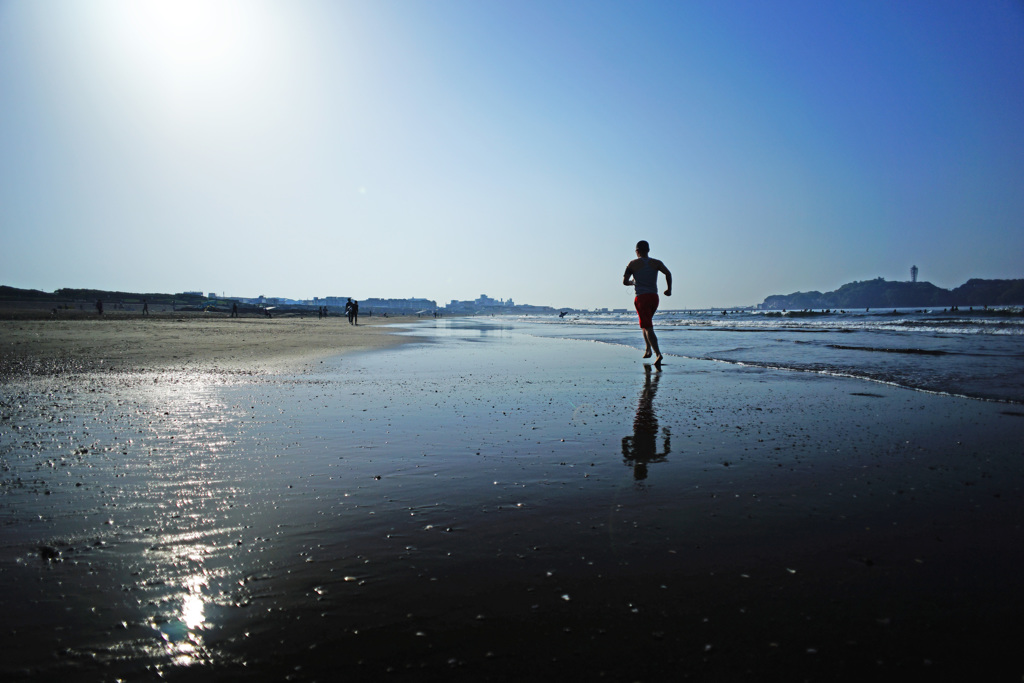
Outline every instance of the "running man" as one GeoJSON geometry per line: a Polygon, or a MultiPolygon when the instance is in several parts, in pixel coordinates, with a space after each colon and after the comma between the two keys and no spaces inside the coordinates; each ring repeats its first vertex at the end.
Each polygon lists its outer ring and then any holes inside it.
{"type": "Polygon", "coordinates": [[[646,346],[643,358],[650,358],[653,354],[655,358],[654,364],[659,367],[663,359],[653,327],[653,316],[659,306],[659,298],[657,285],[658,271],[664,273],[666,278],[665,296],[671,296],[672,284],[672,275],[662,261],[648,257],[650,249],[648,241],[642,240],[636,244],[636,258],[627,265],[623,278],[623,285],[635,287],[635,307],[637,311],[646,346]]]}

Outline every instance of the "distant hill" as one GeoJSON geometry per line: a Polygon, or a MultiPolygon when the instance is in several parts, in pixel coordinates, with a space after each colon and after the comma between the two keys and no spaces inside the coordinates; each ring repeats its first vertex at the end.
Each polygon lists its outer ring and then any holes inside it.
{"type": "Polygon", "coordinates": [[[145,300],[152,304],[189,304],[198,305],[209,301],[205,296],[186,293],[173,294],[157,293],[135,293],[86,289],[63,288],[51,293],[38,290],[22,289],[0,285],[0,301],[24,301],[57,302],[75,301],[94,302],[99,299],[105,301],[116,301],[124,303],[140,303],[145,300]]]}
{"type": "Polygon", "coordinates": [[[774,310],[888,308],[900,308],[970,306],[1009,306],[1024,305],[1024,279],[1004,280],[972,279],[952,290],[943,289],[927,282],[895,282],[878,278],[874,280],[847,283],[835,291],[823,293],[817,291],[797,292],[787,295],[772,295],[763,300],[762,309],[774,310]]]}

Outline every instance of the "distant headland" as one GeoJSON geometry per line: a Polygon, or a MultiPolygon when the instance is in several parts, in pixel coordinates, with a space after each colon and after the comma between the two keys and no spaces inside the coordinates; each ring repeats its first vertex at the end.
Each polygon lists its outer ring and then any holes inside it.
{"type": "Polygon", "coordinates": [[[891,308],[1017,306],[1024,305],[1024,279],[1002,280],[972,279],[952,290],[944,289],[927,282],[887,281],[880,277],[873,280],[859,281],[846,284],[834,291],[824,293],[817,291],[768,296],[759,307],[764,310],[891,308]]]}

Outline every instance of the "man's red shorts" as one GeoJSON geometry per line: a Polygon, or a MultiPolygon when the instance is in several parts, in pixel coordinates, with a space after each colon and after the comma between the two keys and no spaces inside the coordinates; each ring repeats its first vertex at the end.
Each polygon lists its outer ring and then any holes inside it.
{"type": "Polygon", "coordinates": [[[653,317],[658,307],[660,299],[656,292],[637,295],[634,302],[639,318],[639,326],[650,330],[653,326],[653,317]]]}

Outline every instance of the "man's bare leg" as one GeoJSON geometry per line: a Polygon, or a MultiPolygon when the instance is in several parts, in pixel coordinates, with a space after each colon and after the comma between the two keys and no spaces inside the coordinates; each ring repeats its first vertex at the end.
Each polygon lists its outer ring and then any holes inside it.
{"type": "Polygon", "coordinates": [[[652,354],[652,349],[655,356],[655,366],[660,365],[663,359],[653,327],[651,328],[642,328],[645,341],[647,347],[644,358],[649,358],[652,354]]]}

